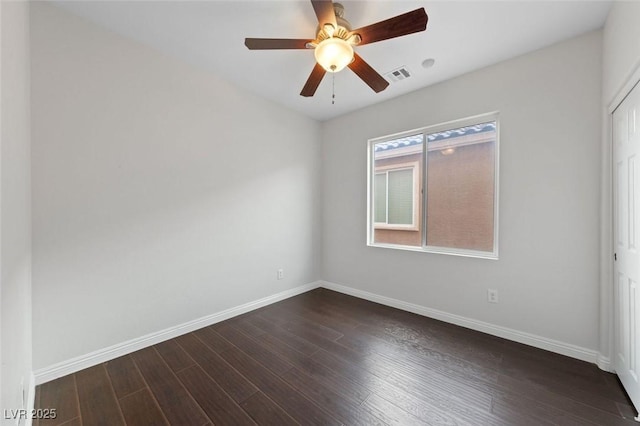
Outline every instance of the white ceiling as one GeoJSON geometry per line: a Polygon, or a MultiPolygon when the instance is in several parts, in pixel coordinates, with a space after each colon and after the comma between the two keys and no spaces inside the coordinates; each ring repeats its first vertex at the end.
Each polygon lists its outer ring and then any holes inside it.
{"type": "Polygon", "coordinates": [[[331,104],[332,82],[331,75],[327,74],[313,98],[300,97],[299,93],[314,65],[313,51],[306,50],[249,51],[244,45],[244,37],[285,38],[314,38],[317,22],[310,1],[235,0],[231,1],[100,1],[54,2],[59,6],[108,28],[196,66],[205,68],[246,89],[318,120],[324,120],[520,55],[577,35],[602,27],[611,6],[611,1],[397,1],[343,1],[345,16],[355,29],[424,6],[429,17],[427,31],[356,48],[357,52],[382,75],[401,66],[407,66],[412,74],[411,78],[390,85],[385,91],[376,94],[348,69],[335,74],[336,105],[331,104]],[[433,68],[425,69],[420,65],[426,58],[435,58],[433,68]]]}

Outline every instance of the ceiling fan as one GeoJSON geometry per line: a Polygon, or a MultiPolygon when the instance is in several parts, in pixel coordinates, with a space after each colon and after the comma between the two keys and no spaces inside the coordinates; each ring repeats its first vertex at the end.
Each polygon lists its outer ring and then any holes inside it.
{"type": "Polygon", "coordinates": [[[423,7],[392,18],[353,30],[348,21],[344,17],[344,8],[340,3],[335,3],[331,0],[311,0],[319,24],[316,33],[316,39],[245,38],[245,44],[249,50],[288,49],[314,49],[315,58],[317,62],[303,88],[300,95],[307,97],[313,96],[326,72],[339,72],[345,67],[349,68],[377,93],[383,90],[390,84],[354,51],[353,47],[398,37],[426,30],[428,17],[423,7]]]}

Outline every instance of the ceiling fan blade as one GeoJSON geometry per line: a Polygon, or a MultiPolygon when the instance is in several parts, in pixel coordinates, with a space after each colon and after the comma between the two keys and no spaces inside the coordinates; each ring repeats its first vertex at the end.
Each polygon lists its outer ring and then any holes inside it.
{"type": "Polygon", "coordinates": [[[386,89],[389,83],[367,63],[358,55],[354,52],[354,61],[347,66],[356,74],[370,87],[377,93],[386,89]]]}
{"type": "Polygon", "coordinates": [[[318,87],[326,72],[323,67],[316,63],[312,71],[301,92],[300,95],[306,97],[310,97],[314,95],[318,87]]]}
{"type": "Polygon", "coordinates": [[[251,50],[281,49],[307,49],[307,43],[313,41],[306,39],[285,39],[263,38],[245,38],[245,46],[251,50]]]}
{"type": "Polygon", "coordinates": [[[328,23],[333,25],[335,29],[337,26],[336,17],[332,0],[311,0],[314,10],[321,28],[323,25],[328,23]]]}
{"type": "Polygon", "coordinates": [[[424,8],[420,8],[413,11],[351,31],[352,33],[360,35],[361,39],[359,45],[363,45],[398,37],[426,30],[428,17],[424,8]]]}

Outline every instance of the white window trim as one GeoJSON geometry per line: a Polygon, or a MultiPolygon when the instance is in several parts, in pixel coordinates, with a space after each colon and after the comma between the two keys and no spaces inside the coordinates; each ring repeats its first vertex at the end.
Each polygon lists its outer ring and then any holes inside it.
{"type": "MultiPolygon", "coordinates": [[[[385,172],[387,173],[387,183],[386,218],[388,222],[388,172],[393,171],[406,170],[411,169],[413,174],[413,200],[420,200],[420,183],[421,177],[418,173],[419,169],[419,161],[412,161],[414,162],[409,162],[379,167],[374,170],[374,174],[385,172]]],[[[375,229],[390,230],[419,231],[419,226],[418,225],[420,221],[419,212],[420,201],[412,203],[412,224],[392,224],[380,222],[374,222],[373,226],[375,229]]]]}
{"type": "MultiPolygon", "coordinates": [[[[367,140],[367,246],[374,247],[460,256],[495,260],[499,259],[498,245],[499,239],[499,200],[500,126],[499,113],[498,111],[446,122],[375,138],[367,140]],[[379,229],[373,221],[373,176],[375,172],[373,145],[380,142],[421,134],[423,135],[423,150],[422,187],[426,188],[427,165],[426,156],[429,148],[427,138],[428,134],[489,122],[496,121],[496,133],[494,151],[494,227],[493,250],[490,252],[432,246],[426,246],[426,231],[422,233],[422,246],[412,246],[378,243],[373,243],[374,230],[379,229]]],[[[423,221],[423,229],[426,229],[427,197],[421,197],[423,215],[417,219],[423,221]]]]}

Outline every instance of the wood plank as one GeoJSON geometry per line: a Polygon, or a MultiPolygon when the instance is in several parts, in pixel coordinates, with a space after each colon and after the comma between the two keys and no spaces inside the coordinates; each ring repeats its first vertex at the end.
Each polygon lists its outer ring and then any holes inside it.
{"type": "MultiPolygon", "coordinates": [[[[458,378],[461,383],[470,384],[474,387],[485,392],[489,392],[493,389],[505,390],[502,386],[498,387],[493,385],[495,373],[491,373],[489,376],[485,377],[486,383],[480,380],[485,374],[478,370],[462,364],[454,358],[452,359],[447,355],[442,355],[441,360],[439,354],[433,357],[437,362],[448,361],[438,367],[438,364],[420,362],[420,359],[413,359],[416,364],[410,364],[406,366],[402,366],[398,361],[406,361],[403,352],[391,352],[386,355],[392,356],[392,362],[398,363],[397,372],[404,371],[404,375],[419,375],[427,383],[434,382],[428,377],[421,373],[426,365],[430,368],[427,370],[441,371],[450,378],[458,378]],[[460,371],[450,370],[452,366],[460,371]]],[[[581,410],[577,403],[568,400],[564,401],[556,395],[552,398],[547,398],[547,400],[556,400],[566,407],[573,407],[572,413],[577,414],[581,411],[588,412],[588,409],[581,410]]],[[[606,419],[606,414],[601,412],[592,414],[601,419],[606,424],[613,424],[611,419],[606,419]]],[[[375,346],[383,353],[385,353],[379,349],[385,347],[385,343],[377,342],[375,346]]],[[[338,341],[351,337],[350,344],[359,337],[353,336],[346,336],[338,341]]],[[[534,390],[530,388],[529,392],[523,391],[517,392],[521,395],[528,395],[534,390]]],[[[370,339],[365,339],[361,344],[371,344],[370,339]]],[[[424,355],[424,351],[419,351],[416,355],[424,355]]],[[[393,377],[392,381],[398,380],[403,381],[397,377],[393,377]]],[[[615,408],[612,404],[609,408],[615,410],[615,408]]],[[[398,382],[394,382],[400,386],[403,385],[398,382]]],[[[421,391],[425,391],[424,387],[421,391]]],[[[488,403],[488,395],[486,401],[488,403]]]]}
{"type": "MultiPolygon", "coordinates": [[[[490,393],[492,389],[499,390],[502,392],[509,391],[502,386],[498,387],[493,384],[494,379],[491,377],[486,378],[488,382],[486,383],[478,379],[482,378],[482,374],[474,371],[471,369],[465,373],[465,369],[460,370],[460,372],[452,371],[447,367],[460,363],[446,363],[444,372],[449,378],[458,378],[461,383],[467,384],[480,390],[490,393]]],[[[421,364],[418,360],[416,363],[406,366],[398,365],[397,371],[403,371],[405,375],[419,375],[426,382],[434,382],[430,378],[422,373],[425,363],[421,364]]],[[[578,407],[578,403],[574,401],[568,400],[563,401],[561,396],[556,395],[552,397],[548,396],[546,400],[551,402],[556,401],[565,407],[572,407],[574,415],[591,411],[586,406],[578,407]]],[[[614,419],[606,419],[605,413],[601,413],[596,412],[591,414],[600,418],[607,424],[613,424],[614,419]]],[[[535,389],[523,390],[521,386],[517,395],[530,395],[535,389]]],[[[400,360],[405,361],[401,354],[391,354],[394,363],[400,360]]],[[[442,368],[432,364],[428,370],[441,371],[442,368]]],[[[537,394],[543,397],[542,390],[537,390],[537,394]]],[[[615,407],[612,403],[608,408],[615,411],[615,407]]],[[[375,344],[378,349],[385,345],[375,344]]],[[[339,339],[341,341],[347,337],[346,335],[345,338],[339,339]]],[[[586,419],[592,418],[589,415],[586,419]]],[[[503,382],[507,379],[503,377],[503,382]]],[[[422,355],[422,352],[417,353],[422,355]]]]}
{"type": "Polygon", "coordinates": [[[417,376],[395,372],[385,378],[389,382],[398,388],[413,394],[423,393],[429,391],[425,388],[432,388],[436,387],[447,394],[455,396],[464,400],[466,404],[479,410],[489,411],[492,399],[491,393],[476,389],[461,382],[448,378],[444,375],[436,373],[432,374],[428,380],[425,375],[417,376]]]}
{"type": "Polygon", "coordinates": [[[422,383],[422,387],[418,388],[413,387],[403,388],[385,382],[374,390],[377,395],[416,417],[422,419],[429,424],[483,425],[496,425],[505,424],[496,417],[492,415],[486,410],[479,409],[475,406],[467,403],[465,399],[443,391],[436,386],[432,386],[428,383],[422,383]]]}
{"type": "Polygon", "coordinates": [[[208,419],[197,404],[168,367],[154,348],[150,347],[136,352],[131,355],[141,373],[153,394],[167,420],[172,424],[203,425],[208,419]]]}
{"type": "Polygon", "coordinates": [[[313,358],[330,368],[358,381],[363,386],[391,401],[404,398],[403,394],[408,394],[420,398],[424,396],[443,405],[448,407],[457,413],[459,417],[478,424],[488,424],[491,419],[489,413],[491,405],[491,395],[476,390],[450,380],[445,377],[434,376],[432,380],[426,380],[422,377],[405,376],[396,372],[390,365],[391,373],[380,377],[373,373],[377,371],[378,366],[374,367],[365,364],[352,364],[345,360],[341,359],[323,351],[319,351],[313,358]]]}
{"type": "Polygon", "coordinates": [[[102,364],[75,373],[82,423],[86,425],[124,425],[125,423],[104,365],[102,364]]]}
{"type": "Polygon", "coordinates": [[[428,374],[434,371],[439,371],[451,378],[457,378],[467,385],[469,381],[480,383],[479,388],[483,390],[497,382],[497,373],[495,369],[482,367],[470,362],[466,359],[453,356],[436,351],[418,344],[405,344],[405,342],[396,342],[396,338],[392,336],[382,339],[371,334],[363,334],[353,333],[340,338],[337,342],[355,351],[362,352],[370,352],[372,347],[375,354],[383,357],[395,365],[394,370],[400,369],[415,374],[422,371],[428,374]]]}
{"type": "Polygon", "coordinates": [[[183,370],[177,374],[179,378],[210,419],[216,425],[227,425],[231,426],[240,425],[251,425],[255,423],[243,409],[214,381],[198,366],[193,366],[183,370]]]}
{"type": "Polygon", "coordinates": [[[195,365],[195,362],[174,339],[173,339],[157,344],[154,346],[157,351],[171,369],[176,372],[189,367],[195,365]]]}
{"type": "Polygon", "coordinates": [[[145,388],[137,392],[130,394],[119,400],[120,405],[126,422],[129,425],[143,426],[168,425],[168,422],[148,389],[145,388]]]}
{"type": "Polygon", "coordinates": [[[273,322],[282,328],[288,331],[295,330],[302,333],[309,333],[327,340],[332,341],[342,337],[343,334],[337,331],[305,319],[299,316],[288,314],[285,312],[278,311],[277,313],[273,310],[269,310],[260,314],[261,317],[273,322]]]}
{"type": "Polygon", "coordinates": [[[339,339],[338,343],[355,350],[367,350],[371,347],[375,348],[375,353],[369,355],[371,362],[378,362],[382,369],[392,369],[391,373],[400,373],[411,376],[419,375],[425,380],[433,380],[433,375],[445,376],[447,380],[455,380],[461,385],[473,387],[481,392],[488,393],[496,387],[492,386],[497,382],[498,373],[494,370],[480,367],[465,360],[425,348],[418,345],[406,348],[388,342],[369,335],[362,335],[352,334],[339,339]]]}
{"type": "Polygon", "coordinates": [[[606,424],[610,426],[614,426],[618,425],[622,426],[631,424],[631,420],[627,420],[610,416],[589,417],[582,414],[581,417],[572,414],[561,408],[550,406],[527,396],[524,398],[520,395],[513,393],[505,393],[495,392],[493,398],[493,409],[495,413],[498,405],[510,407],[510,410],[519,410],[531,417],[540,421],[540,423],[561,424],[606,424]]]}
{"type": "Polygon", "coordinates": [[[375,337],[377,342],[386,342],[388,348],[394,347],[401,350],[446,363],[459,365],[468,370],[474,368],[479,372],[495,371],[501,363],[501,356],[496,352],[472,350],[467,347],[460,348],[464,342],[446,343],[436,339],[429,339],[419,334],[406,330],[402,332],[395,330],[391,333],[387,329],[366,325],[358,327],[358,331],[350,334],[350,336],[370,336],[375,337]]]}
{"type": "Polygon", "coordinates": [[[220,353],[233,347],[233,345],[225,339],[218,334],[213,327],[206,327],[192,333],[197,337],[216,353],[220,353]]]}
{"type": "Polygon", "coordinates": [[[261,335],[266,337],[266,335],[274,337],[278,339],[288,346],[296,350],[302,354],[309,356],[318,351],[319,347],[271,323],[258,316],[255,316],[247,320],[249,322],[253,325],[265,331],[265,334],[261,335]]]}
{"type": "Polygon", "coordinates": [[[261,335],[265,333],[265,331],[255,326],[248,321],[248,317],[243,316],[240,318],[233,318],[230,320],[212,326],[216,332],[219,328],[218,325],[221,327],[225,325],[233,326],[241,331],[248,336],[253,337],[261,335]]]}
{"type": "MultiPolygon", "coordinates": [[[[621,394],[626,399],[624,402],[618,401],[618,398],[612,395],[612,399],[617,400],[616,405],[618,408],[619,414],[624,418],[632,418],[636,416],[636,412],[631,401],[625,391],[617,375],[612,373],[604,373],[604,380],[608,383],[608,387],[605,394],[621,394]]],[[[598,368],[597,370],[601,373],[603,372],[598,368]]]]}
{"type": "Polygon", "coordinates": [[[304,324],[297,324],[273,320],[275,322],[279,322],[278,327],[314,345],[339,356],[356,362],[362,362],[366,361],[366,354],[353,350],[316,332],[314,329],[304,324]]]}
{"type": "Polygon", "coordinates": [[[350,296],[333,292],[325,289],[318,289],[311,292],[315,298],[328,304],[334,309],[338,310],[345,315],[350,315],[356,318],[366,318],[365,325],[371,325],[386,330],[397,328],[402,331],[409,329],[412,333],[425,333],[428,338],[435,339],[450,343],[457,343],[457,350],[468,350],[472,353],[479,352],[488,352],[484,355],[490,361],[499,360],[504,343],[513,343],[504,339],[415,314],[370,302],[350,296]]]}
{"type": "Polygon", "coordinates": [[[292,365],[277,355],[257,343],[252,339],[244,334],[238,329],[230,325],[226,325],[215,329],[219,334],[255,360],[259,360],[259,362],[270,370],[276,375],[280,375],[292,368],[292,365]]]}
{"type": "MultiPolygon", "coordinates": [[[[363,372],[359,366],[363,365],[367,366],[367,370],[376,376],[366,375],[368,383],[376,382],[385,383],[380,380],[391,374],[395,374],[397,369],[407,367],[407,363],[398,361],[393,358],[385,358],[371,353],[370,347],[377,348],[381,345],[393,348],[390,344],[363,334],[360,339],[364,342],[357,350],[349,352],[338,346],[336,342],[331,342],[318,337],[317,344],[332,352],[319,351],[312,358],[348,377],[363,377],[363,372]]],[[[442,374],[436,374],[432,371],[426,370],[423,375],[427,380],[435,378],[437,383],[460,392],[467,397],[472,398],[466,403],[473,402],[473,406],[484,410],[488,413],[492,397],[483,389],[479,391],[464,385],[464,381],[460,383],[447,378],[446,373],[450,372],[442,367],[447,364],[437,364],[442,374]]],[[[408,380],[403,376],[395,376],[392,381],[406,391],[416,392],[414,385],[414,380],[408,380]]],[[[415,363],[411,363],[407,369],[412,373],[414,368],[421,369],[422,358],[414,358],[415,363]]],[[[392,355],[397,356],[399,351],[394,351],[392,355]]],[[[341,338],[338,342],[342,342],[345,338],[341,338]]],[[[469,377],[465,374],[464,378],[469,377]]]]}
{"type": "Polygon", "coordinates": [[[258,392],[240,404],[243,409],[259,424],[264,425],[272,425],[291,426],[300,424],[291,417],[280,407],[262,393],[262,392],[258,392]]]}
{"type": "Polygon", "coordinates": [[[254,394],[258,389],[248,380],[237,371],[222,358],[201,341],[193,332],[179,337],[176,340],[185,350],[211,378],[215,381],[237,402],[242,402],[254,394]]]}
{"type": "Polygon", "coordinates": [[[78,417],[80,413],[76,390],[75,379],[72,374],[43,384],[38,387],[40,396],[40,402],[37,408],[44,409],[56,409],[56,419],[40,419],[39,426],[49,426],[65,422],[78,417]]]}
{"type": "Polygon", "coordinates": [[[442,337],[445,341],[452,340],[453,336],[461,336],[460,341],[473,344],[478,337],[480,341],[492,341],[491,350],[497,350],[495,342],[503,342],[504,339],[477,332],[430,318],[360,299],[347,295],[334,292],[324,289],[313,290],[313,296],[326,303],[330,304],[331,308],[356,319],[360,318],[364,325],[371,325],[382,328],[391,327],[410,328],[414,330],[424,330],[431,337],[442,337]]]}
{"type": "Polygon", "coordinates": [[[63,423],[57,426],[82,426],[82,422],[80,418],[78,417],[63,423]]]}
{"type": "Polygon", "coordinates": [[[328,311],[326,306],[320,306],[312,301],[308,301],[303,297],[288,300],[301,300],[297,303],[291,303],[284,305],[278,311],[278,315],[285,311],[289,320],[301,320],[310,322],[332,330],[340,334],[346,331],[352,331],[356,326],[364,325],[359,321],[357,321],[350,317],[343,315],[336,310],[328,311]]]}
{"type": "Polygon", "coordinates": [[[624,419],[633,419],[637,416],[635,409],[630,405],[626,404],[616,403],[620,416],[624,419]]]}
{"type": "Polygon", "coordinates": [[[410,313],[405,312],[374,304],[358,310],[352,306],[343,306],[339,304],[334,308],[346,314],[355,310],[360,315],[367,318],[367,322],[363,326],[358,327],[360,331],[371,332],[378,338],[395,343],[400,343],[406,347],[416,344],[435,350],[443,354],[464,355],[466,359],[485,367],[495,368],[501,359],[501,354],[499,349],[493,341],[504,341],[490,335],[491,345],[477,345],[478,339],[473,337],[483,334],[476,332],[472,334],[460,327],[456,327],[410,313]],[[451,339],[457,333],[464,335],[463,339],[451,339]]]}
{"type": "MultiPolygon", "coordinates": [[[[559,409],[578,418],[582,418],[585,421],[594,421],[601,424],[613,425],[620,424],[625,424],[619,422],[625,419],[619,412],[617,404],[609,404],[610,400],[604,398],[601,400],[590,399],[586,401],[578,395],[578,397],[554,392],[542,386],[525,381],[515,379],[509,376],[500,375],[498,383],[502,395],[509,396],[514,396],[518,395],[522,398],[534,400],[535,402],[544,404],[551,409],[559,409]]],[[[625,418],[632,419],[635,415],[632,410],[625,418]]]]}
{"type": "MultiPolygon", "coordinates": [[[[505,340],[501,346],[502,360],[501,367],[514,366],[520,366],[526,368],[530,366],[543,366],[548,369],[553,369],[559,373],[568,373],[573,378],[585,381],[590,384],[606,384],[610,381],[609,376],[616,378],[614,374],[602,374],[602,370],[592,363],[587,362],[574,359],[548,351],[515,342],[505,340]]],[[[626,402],[626,396],[621,392],[618,384],[616,381],[617,394],[622,402],[626,402]]]]}
{"type": "MultiPolygon", "coordinates": [[[[402,426],[419,425],[425,426],[424,421],[403,410],[373,393],[363,404],[363,408],[369,408],[380,414],[382,416],[382,420],[385,424],[402,426]]],[[[446,423],[432,423],[435,424],[448,424],[446,423]]]]}
{"type": "Polygon", "coordinates": [[[249,377],[252,382],[267,396],[280,406],[292,417],[299,422],[306,424],[322,425],[335,424],[342,424],[327,412],[310,401],[285,382],[255,360],[237,348],[233,348],[222,353],[221,356],[242,373],[245,377],[249,377]]]}
{"type": "Polygon", "coordinates": [[[323,316],[331,319],[331,323],[335,323],[337,322],[346,326],[350,329],[353,329],[360,325],[367,324],[366,318],[352,315],[351,313],[344,313],[335,308],[330,304],[325,303],[321,304],[314,303],[307,308],[318,314],[319,318],[323,316]]]}
{"type": "Polygon", "coordinates": [[[494,414],[504,421],[506,425],[513,425],[515,424],[525,426],[539,426],[552,425],[556,424],[549,420],[540,418],[532,414],[527,410],[524,411],[516,407],[514,407],[499,400],[497,400],[492,406],[492,413],[494,414]]]}
{"type": "Polygon", "coordinates": [[[330,369],[290,347],[285,344],[285,342],[269,334],[260,335],[255,339],[266,348],[280,355],[301,371],[324,385],[334,390],[344,397],[362,403],[370,394],[369,390],[356,384],[346,376],[330,369]]]}
{"type": "Polygon", "coordinates": [[[362,326],[363,334],[352,333],[338,340],[340,344],[350,347],[355,344],[363,345],[368,348],[373,346],[376,353],[395,359],[400,358],[404,361],[413,363],[422,366],[428,366],[428,368],[453,370],[466,377],[470,376],[480,378],[485,381],[495,383],[497,379],[497,365],[493,360],[488,363],[478,361],[472,356],[466,356],[454,355],[448,350],[441,351],[437,345],[428,346],[409,340],[404,340],[395,336],[375,333],[370,333],[366,328],[362,326]]]}
{"type": "Polygon", "coordinates": [[[128,354],[105,363],[106,368],[116,395],[119,398],[140,390],[146,387],[143,379],[133,361],[128,354]]]}
{"type": "Polygon", "coordinates": [[[358,425],[367,426],[385,424],[380,420],[384,413],[377,413],[375,409],[369,410],[363,409],[359,402],[345,398],[319,382],[301,372],[300,370],[293,368],[281,376],[286,381],[311,400],[315,401],[339,420],[348,425],[358,425]]]}
{"type": "MultiPolygon", "coordinates": [[[[609,387],[603,376],[599,375],[599,379],[591,378],[571,372],[551,362],[536,362],[530,359],[522,358],[516,361],[512,359],[506,361],[500,370],[502,377],[506,376],[527,382],[553,392],[610,412],[614,414],[619,414],[617,402],[626,403],[626,396],[608,391],[609,387]]],[[[594,364],[593,369],[597,368],[594,364]]]]}
{"type": "Polygon", "coordinates": [[[310,358],[331,369],[347,377],[352,377],[361,378],[366,376],[369,383],[376,383],[387,377],[394,372],[394,365],[388,360],[371,354],[364,356],[360,359],[353,360],[338,356],[324,350],[320,350],[310,358]]]}

